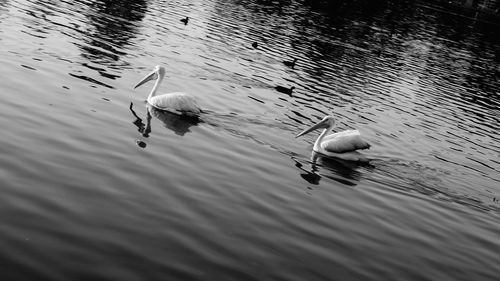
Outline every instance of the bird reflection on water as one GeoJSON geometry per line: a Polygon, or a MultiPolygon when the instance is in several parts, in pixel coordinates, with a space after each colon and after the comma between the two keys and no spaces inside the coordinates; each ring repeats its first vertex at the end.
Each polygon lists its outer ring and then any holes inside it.
{"type": "Polygon", "coordinates": [[[292,157],[292,159],[295,163],[295,166],[304,172],[299,175],[309,183],[314,185],[318,185],[322,177],[325,177],[348,186],[356,186],[361,177],[361,173],[357,170],[360,168],[366,168],[370,169],[374,167],[373,165],[363,162],[356,162],[322,156],[322,155],[313,151],[310,160],[306,162],[311,165],[308,170],[304,163],[292,157]],[[320,168],[327,170],[329,173],[320,173],[320,168]]]}
{"type": "Polygon", "coordinates": [[[159,110],[148,104],[146,106],[147,110],[146,123],[139,117],[133,109],[133,104],[131,101],[129,108],[131,112],[136,119],[133,123],[138,129],[138,130],[144,137],[148,137],[151,132],[151,120],[153,115],[162,122],[165,127],[175,132],[176,135],[182,136],[189,132],[191,126],[195,126],[202,122],[197,116],[191,116],[175,114],[170,112],[159,110]]]}
{"type": "Polygon", "coordinates": [[[149,132],[146,132],[145,127],[146,129],[146,125],[142,120],[136,113],[133,109],[133,104],[131,101],[129,108],[131,112],[136,119],[136,120],[132,122],[138,129],[139,132],[145,137],[149,137],[149,132]]]}

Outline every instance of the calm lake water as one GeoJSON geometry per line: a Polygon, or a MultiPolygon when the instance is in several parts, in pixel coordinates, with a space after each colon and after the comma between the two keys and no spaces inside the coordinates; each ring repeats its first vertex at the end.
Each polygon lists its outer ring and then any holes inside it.
{"type": "Polygon", "coordinates": [[[0,5],[0,124],[3,132],[0,142],[0,273],[2,280],[496,280],[500,277],[500,28],[491,17],[455,7],[420,1],[332,1],[322,5],[312,1],[189,1],[1,0],[0,5]],[[373,160],[367,165],[324,159],[315,164],[310,161],[312,146],[319,132],[295,139],[296,134],[330,114],[336,118],[337,130],[358,128],[373,147],[364,153],[373,160]],[[133,86],[157,64],[165,66],[168,73],[160,91],[184,91],[196,96],[205,112],[198,123],[156,111],[148,121],[146,101],[152,82],[133,91],[133,86]],[[290,95],[276,90],[275,86],[295,87],[290,95]],[[282,62],[298,58],[293,70],[282,62]],[[187,26],[179,20],[189,16],[187,26]]]}

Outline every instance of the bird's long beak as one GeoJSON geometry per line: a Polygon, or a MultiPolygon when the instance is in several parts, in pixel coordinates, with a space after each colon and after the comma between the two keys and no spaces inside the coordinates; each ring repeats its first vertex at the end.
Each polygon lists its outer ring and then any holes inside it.
{"type": "Polygon", "coordinates": [[[318,129],[327,128],[328,126],[328,124],[326,120],[322,120],[322,121],[303,131],[296,136],[296,138],[297,138],[310,132],[318,129]]]}
{"type": "Polygon", "coordinates": [[[158,76],[156,71],[153,71],[146,76],[139,82],[137,84],[134,88],[135,90],[138,87],[151,80],[154,80],[158,78],[158,76]]]}

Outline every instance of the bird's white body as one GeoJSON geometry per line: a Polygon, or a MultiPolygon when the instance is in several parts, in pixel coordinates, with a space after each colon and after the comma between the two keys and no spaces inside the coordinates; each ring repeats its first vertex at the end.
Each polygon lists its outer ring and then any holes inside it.
{"type": "Polygon", "coordinates": [[[157,109],[171,112],[179,114],[183,114],[191,116],[197,116],[202,112],[195,98],[188,94],[181,92],[175,92],[159,95],[156,94],[158,88],[164,77],[165,73],[164,68],[160,66],[156,66],[154,70],[140,81],[135,87],[136,88],[150,80],[156,79],[155,85],[147,98],[147,101],[149,104],[157,109]]]}
{"type": "Polygon", "coordinates": [[[367,149],[371,146],[367,142],[363,140],[359,131],[357,130],[348,130],[336,133],[330,134],[333,128],[334,121],[332,117],[327,116],[319,123],[304,131],[297,135],[298,137],[319,128],[324,128],[324,130],[315,142],[313,147],[313,151],[326,156],[352,161],[362,161],[364,162],[368,161],[367,157],[356,150],[367,149]]]}
{"type": "Polygon", "coordinates": [[[197,103],[196,99],[192,96],[182,92],[174,92],[170,93],[156,96],[148,96],[147,102],[154,107],[161,110],[169,111],[180,114],[195,115],[199,115],[201,111],[197,103]]]}

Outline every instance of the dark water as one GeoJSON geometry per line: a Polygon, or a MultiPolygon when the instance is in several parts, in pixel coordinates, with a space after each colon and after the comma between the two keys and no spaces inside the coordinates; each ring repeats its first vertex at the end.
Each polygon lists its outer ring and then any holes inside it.
{"type": "Polygon", "coordinates": [[[0,1],[0,123],[1,127],[0,280],[497,280],[500,275],[500,147],[499,143],[500,95],[500,37],[494,15],[482,15],[456,6],[416,1],[280,1],[4,1],[0,1]],[[368,166],[325,159],[314,165],[309,160],[316,133],[295,140],[294,135],[328,114],[335,115],[338,129],[358,128],[373,146],[365,155],[374,159],[368,166]],[[157,111],[148,116],[145,101],[150,85],[133,90],[133,86],[158,63],[166,67],[167,75],[162,91],[186,91],[197,97],[205,112],[200,123],[157,111]],[[298,58],[293,70],[282,62],[298,58]],[[275,87],[294,88],[291,94],[278,91],[275,87]],[[186,26],[179,19],[191,17],[186,26]]]}

